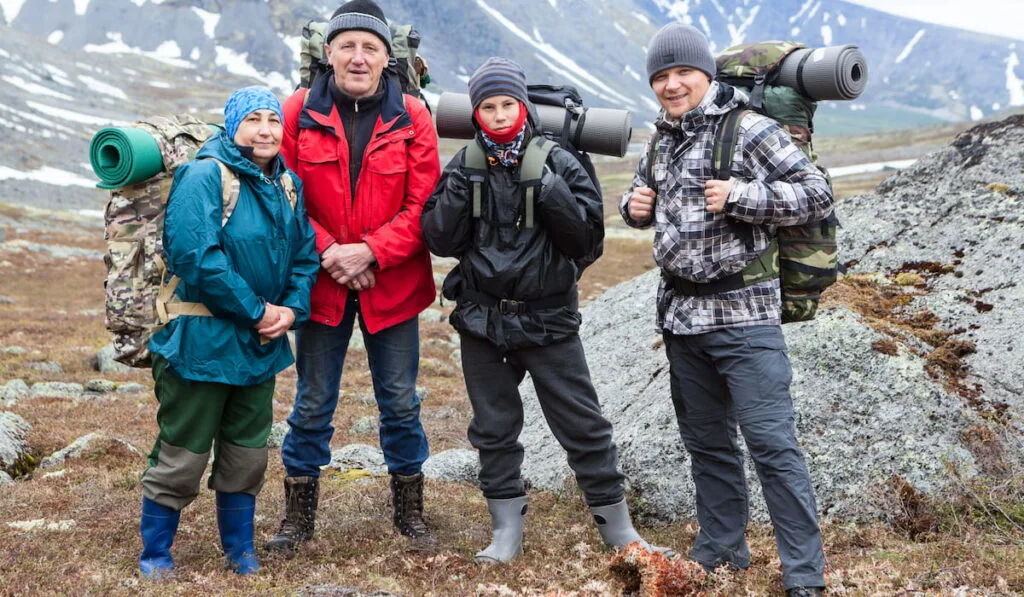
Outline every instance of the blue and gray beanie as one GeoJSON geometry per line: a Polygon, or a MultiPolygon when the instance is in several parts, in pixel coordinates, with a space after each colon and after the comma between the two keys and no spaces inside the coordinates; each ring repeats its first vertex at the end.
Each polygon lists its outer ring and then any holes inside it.
{"type": "Polygon", "coordinates": [[[256,110],[265,109],[272,110],[283,120],[282,106],[276,96],[266,87],[254,86],[249,86],[236,91],[229,97],[224,108],[225,128],[229,138],[234,139],[237,129],[244,118],[256,110]]]}
{"type": "Polygon", "coordinates": [[[325,43],[329,44],[336,34],[349,30],[361,30],[375,34],[385,43],[389,56],[392,52],[391,44],[392,38],[391,31],[381,8],[372,0],[351,0],[340,6],[333,14],[325,34],[325,43]]]}

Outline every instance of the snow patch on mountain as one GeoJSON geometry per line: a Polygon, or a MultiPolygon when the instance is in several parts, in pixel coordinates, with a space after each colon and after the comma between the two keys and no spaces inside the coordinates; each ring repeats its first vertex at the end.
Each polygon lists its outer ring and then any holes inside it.
{"type": "Polygon", "coordinates": [[[1014,106],[1020,106],[1024,105],[1024,81],[1016,75],[1015,69],[1020,63],[1018,56],[1016,52],[1011,52],[1007,58],[1006,63],[1006,86],[1010,96],[1009,105],[1014,106]]]}
{"type": "Polygon", "coordinates": [[[902,63],[911,53],[915,46],[926,33],[926,29],[923,28],[918,30],[911,40],[906,45],[894,62],[897,64],[902,63]]]}
{"type": "Polygon", "coordinates": [[[130,122],[80,113],[51,106],[38,102],[27,100],[25,103],[31,108],[46,115],[67,121],[72,122],[97,126],[128,126],[130,122]]]}
{"type": "Polygon", "coordinates": [[[96,184],[95,180],[86,178],[67,171],[47,166],[31,171],[16,170],[5,166],[0,166],[0,180],[29,180],[59,186],[78,186],[94,188],[96,184]]]}
{"type": "Polygon", "coordinates": [[[90,89],[99,93],[123,100],[127,100],[128,96],[121,89],[108,84],[87,75],[78,75],[78,79],[90,89]]]}
{"type": "Polygon", "coordinates": [[[221,15],[206,11],[197,7],[192,7],[192,11],[202,20],[204,33],[208,38],[213,39],[215,38],[215,31],[221,17],[221,15]]]}
{"type": "Polygon", "coordinates": [[[6,22],[11,23],[15,20],[20,12],[25,0],[0,0],[0,9],[6,22]]]}
{"type": "Polygon", "coordinates": [[[108,32],[106,36],[109,42],[105,44],[86,44],[83,48],[85,52],[110,54],[125,53],[133,53],[149,57],[170,65],[185,68],[196,68],[193,63],[180,58],[180,49],[174,41],[163,42],[155,51],[146,51],[136,47],[129,46],[123,41],[121,32],[108,32]]]}
{"type": "Polygon", "coordinates": [[[18,88],[34,95],[43,95],[66,101],[73,101],[74,97],[53,90],[48,87],[24,79],[18,76],[4,75],[0,79],[18,88]]]}

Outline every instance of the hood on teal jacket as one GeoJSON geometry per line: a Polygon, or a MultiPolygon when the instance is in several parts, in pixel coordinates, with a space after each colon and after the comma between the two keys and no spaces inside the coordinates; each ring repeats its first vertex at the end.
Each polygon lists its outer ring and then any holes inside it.
{"type": "Polygon", "coordinates": [[[203,303],[215,317],[179,316],[151,337],[149,350],[166,358],[175,374],[188,380],[244,386],[261,383],[295,362],[286,336],[262,345],[254,326],[263,317],[266,302],[293,309],[297,326],[309,318],[309,296],[319,265],[314,232],[305,212],[300,179],[287,169],[280,155],[274,159],[269,177],[241,153],[237,145],[222,132],[210,139],[197,154],[197,159],[181,166],[175,173],[164,221],[163,246],[170,272],[182,278],[175,295],[183,301],[203,303]],[[222,188],[220,168],[208,157],[224,162],[241,182],[238,203],[228,222],[222,227],[222,188]],[[279,178],[290,175],[300,195],[294,211],[287,199],[279,178]]]}

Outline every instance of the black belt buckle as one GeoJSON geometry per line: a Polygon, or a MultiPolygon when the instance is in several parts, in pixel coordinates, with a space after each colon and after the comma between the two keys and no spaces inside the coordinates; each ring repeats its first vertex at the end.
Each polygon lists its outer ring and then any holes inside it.
{"type": "Polygon", "coordinates": [[[525,303],[510,299],[500,299],[498,303],[498,309],[502,314],[511,315],[517,315],[524,311],[525,311],[525,303]]]}

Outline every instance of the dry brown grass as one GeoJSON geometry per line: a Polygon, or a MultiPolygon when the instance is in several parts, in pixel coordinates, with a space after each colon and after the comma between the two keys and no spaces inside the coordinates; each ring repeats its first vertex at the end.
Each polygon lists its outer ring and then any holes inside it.
{"type": "MultiPolygon", "coordinates": [[[[532,595],[593,596],[622,594],[623,585],[609,570],[612,554],[604,549],[581,500],[534,490],[527,522],[524,557],[509,565],[486,567],[474,565],[471,556],[489,540],[489,522],[480,492],[471,484],[427,481],[427,514],[443,546],[436,554],[416,554],[390,527],[387,479],[378,477],[354,482],[330,472],[324,478],[316,539],[293,560],[263,558],[264,569],[253,578],[240,578],[224,570],[216,533],[213,496],[206,488],[184,513],[174,549],[179,572],[173,581],[145,582],[137,578],[139,487],[145,459],[113,444],[101,445],[54,471],[36,470],[0,490],[0,595],[112,594],[178,595],[183,594],[286,595],[319,586],[383,590],[403,595],[532,595]],[[75,522],[67,531],[22,531],[7,523],[35,520],[75,522]]],[[[921,514],[937,517],[937,529],[912,539],[906,531],[882,525],[824,525],[831,595],[949,594],[962,585],[984,595],[1024,592],[1024,531],[1010,523],[994,524],[996,517],[1024,521],[1024,509],[1009,506],[1021,493],[1011,486],[996,488],[965,487],[966,500],[956,509],[924,508],[921,514]]],[[[147,371],[102,376],[91,368],[93,353],[109,340],[102,325],[102,264],[83,261],[64,263],[41,255],[0,253],[0,294],[15,299],[15,304],[0,304],[0,345],[25,347],[25,355],[0,354],[0,385],[11,379],[84,382],[97,377],[152,385],[147,371]],[[44,375],[30,365],[40,361],[58,361],[65,373],[44,375]]],[[[109,402],[25,398],[11,409],[33,424],[29,442],[34,454],[46,455],[93,431],[123,439],[147,452],[155,436],[155,401],[150,393],[116,396],[109,402]]],[[[428,390],[422,414],[434,452],[468,445],[464,433],[471,415],[459,368],[441,340],[449,340],[452,331],[445,322],[423,324],[423,357],[431,363],[418,383],[428,390]]],[[[748,534],[754,556],[749,571],[714,573],[701,588],[708,595],[780,595],[781,579],[771,528],[753,524],[748,534]]],[[[650,245],[641,241],[610,239],[605,257],[585,274],[582,294],[586,297],[650,267],[650,245]]],[[[354,351],[346,365],[342,400],[335,421],[334,448],[354,441],[376,444],[376,437],[350,435],[349,426],[360,416],[377,414],[358,397],[372,393],[364,354],[354,351]]],[[[906,302],[901,296],[847,281],[831,292],[831,299],[851,304],[870,317],[886,318],[906,302]]],[[[260,544],[275,531],[281,514],[283,470],[275,450],[271,456],[266,485],[258,500],[256,533],[260,544]]],[[[686,552],[697,530],[690,520],[641,530],[652,542],[686,552]]],[[[294,395],[294,368],[279,376],[274,420],[286,417],[294,395]]],[[[101,241],[73,231],[53,234],[48,242],[101,249],[101,241]]],[[[983,430],[969,437],[997,463],[998,448],[983,430]]]]}

